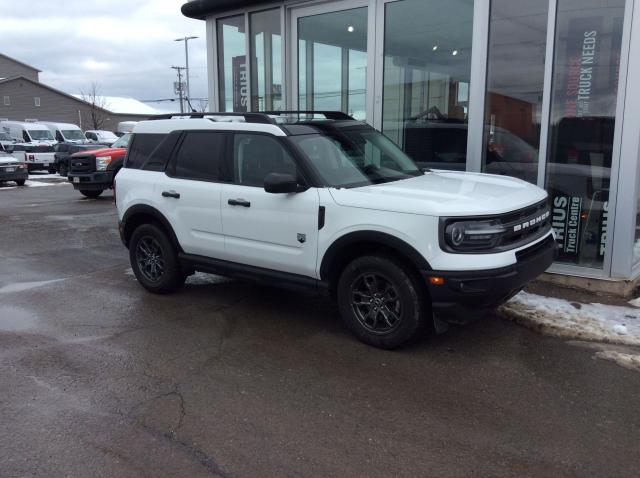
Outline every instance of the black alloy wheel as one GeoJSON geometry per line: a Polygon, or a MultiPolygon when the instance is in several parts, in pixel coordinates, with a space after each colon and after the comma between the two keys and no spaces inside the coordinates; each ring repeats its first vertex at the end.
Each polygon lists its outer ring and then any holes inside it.
{"type": "Polygon", "coordinates": [[[166,267],[162,249],[158,241],[153,237],[148,235],[140,238],[137,244],[135,253],[138,269],[145,279],[153,283],[159,282],[165,272],[166,267]]]}
{"type": "Polygon", "coordinates": [[[400,325],[402,318],[402,306],[399,294],[393,283],[385,275],[370,272],[359,275],[351,285],[351,306],[356,317],[362,326],[372,334],[384,334],[392,332],[400,325]]]}
{"type": "Polygon", "coordinates": [[[418,338],[431,329],[431,306],[425,286],[421,282],[418,274],[410,265],[394,257],[376,253],[356,258],[344,268],[337,283],[336,292],[339,310],[346,326],[363,342],[376,347],[390,349],[399,347],[418,338]]]}

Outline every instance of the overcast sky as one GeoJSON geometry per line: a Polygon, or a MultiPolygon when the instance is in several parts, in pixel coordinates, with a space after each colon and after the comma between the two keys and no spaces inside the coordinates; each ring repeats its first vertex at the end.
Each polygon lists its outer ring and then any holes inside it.
{"type": "Polygon", "coordinates": [[[201,38],[189,41],[189,59],[191,75],[191,98],[207,97],[205,22],[184,17],[179,10],[185,0],[2,0],[0,23],[0,52],[42,70],[40,81],[69,93],[78,93],[82,90],[87,90],[93,81],[98,82],[102,95],[131,97],[142,100],[174,97],[173,89],[176,73],[170,66],[185,66],[184,42],[173,42],[175,38],[194,35],[201,38]]]}

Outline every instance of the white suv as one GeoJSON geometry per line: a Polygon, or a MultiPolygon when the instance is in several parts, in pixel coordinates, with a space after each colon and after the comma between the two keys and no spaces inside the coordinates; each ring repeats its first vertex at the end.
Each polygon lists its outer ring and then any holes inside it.
{"type": "Polygon", "coordinates": [[[350,330],[366,343],[383,348],[398,347],[426,330],[444,331],[448,322],[472,321],[507,300],[549,267],[557,253],[545,191],[518,179],[484,174],[420,170],[400,148],[373,128],[339,112],[288,112],[284,113],[194,114],[179,118],[165,116],[136,124],[124,167],[117,176],[116,193],[120,233],[138,281],[152,293],[166,293],[176,290],[194,270],[262,281],[273,284],[326,291],[337,300],[342,317],[350,330]]]}

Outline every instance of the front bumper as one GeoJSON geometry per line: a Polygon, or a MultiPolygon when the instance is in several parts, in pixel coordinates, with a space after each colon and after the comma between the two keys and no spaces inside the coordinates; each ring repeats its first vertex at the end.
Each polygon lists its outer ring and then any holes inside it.
{"type": "Polygon", "coordinates": [[[113,171],[105,171],[103,172],[77,173],[70,172],[67,177],[69,182],[73,185],[74,189],[79,190],[103,190],[111,188],[113,183],[113,171]]]}
{"type": "Polygon", "coordinates": [[[452,323],[467,323],[481,318],[493,309],[504,303],[520,291],[530,282],[547,270],[557,256],[557,244],[551,232],[545,239],[516,253],[517,261],[514,265],[496,269],[477,271],[420,271],[427,283],[432,303],[433,314],[437,320],[452,323]],[[433,284],[432,278],[444,279],[440,285],[433,284]]]}
{"type": "Polygon", "coordinates": [[[0,181],[6,181],[27,180],[28,178],[28,173],[27,169],[21,169],[16,168],[16,170],[12,172],[7,172],[0,169],[0,181]]]}

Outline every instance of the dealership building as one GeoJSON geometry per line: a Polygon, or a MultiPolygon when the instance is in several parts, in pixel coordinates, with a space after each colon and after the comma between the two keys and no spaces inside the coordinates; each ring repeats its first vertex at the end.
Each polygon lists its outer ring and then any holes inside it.
{"type": "Polygon", "coordinates": [[[640,52],[640,0],[257,0],[194,0],[182,6],[183,15],[207,21],[209,99],[212,111],[341,110],[376,127],[402,147],[417,163],[433,168],[513,175],[547,189],[561,253],[550,271],[558,281],[596,284],[606,289],[629,290],[640,274],[640,52]]]}

